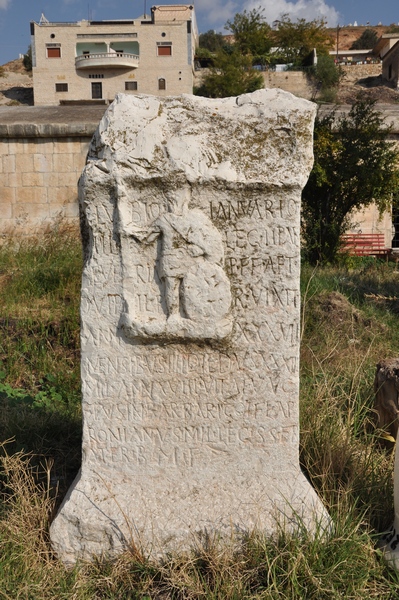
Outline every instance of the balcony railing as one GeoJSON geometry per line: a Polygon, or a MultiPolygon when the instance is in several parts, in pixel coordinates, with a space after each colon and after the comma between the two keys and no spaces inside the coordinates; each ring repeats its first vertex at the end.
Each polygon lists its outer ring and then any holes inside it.
{"type": "Polygon", "coordinates": [[[91,69],[95,67],[106,68],[137,68],[139,65],[139,56],[134,54],[111,52],[106,52],[102,53],[95,53],[80,55],[75,58],[75,67],[78,69],[91,69]]]}

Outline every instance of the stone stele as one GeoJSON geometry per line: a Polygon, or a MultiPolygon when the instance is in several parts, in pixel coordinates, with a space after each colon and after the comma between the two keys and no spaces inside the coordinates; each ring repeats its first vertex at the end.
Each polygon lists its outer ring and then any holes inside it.
{"type": "Polygon", "coordinates": [[[299,388],[300,250],[300,196],[312,166],[312,133],[316,105],[275,88],[227,99],[209,99],[187,95],[167,98],[119,95],[104,115],[92,142],[79,187],[85,260],[81,296],[83,417],[83,465],[51,527],[52,544],[65,564],[96,555],[112,556],[132,546],[151,556],[189,548],[203,532],[217,532],[221,536],[258,529],[272,535],[281,526],[291,531],[329,523],[327,513],[299,467],[299,388]]]}

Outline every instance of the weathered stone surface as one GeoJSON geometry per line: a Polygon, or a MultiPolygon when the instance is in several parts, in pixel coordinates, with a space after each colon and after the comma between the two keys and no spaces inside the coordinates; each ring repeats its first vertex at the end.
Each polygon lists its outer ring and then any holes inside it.
{"type": "Polygon", "coordinates": [[[218,100],[187,96],[166,99],[120,95],[106,113],[94,137],[80,187],[86,260],[83,275],[82,310],[83,461],[81,470],[50,530],[54,547],[64,562],[73,563],[77,557],[103,553],[113,555],[132,543],[153,555],[191,545],[197,532],[218,530],[223,535],[259,527],[273,534],[279,522],[294,531],[299,526],[313,527],[317,519],[327,524],[326,511],[301,472],[298,458],[299,266],[299,230],[300,194],[312,164],[312,130],[315,106],[279,90],[262,90],[250,95],[218,100]]]}

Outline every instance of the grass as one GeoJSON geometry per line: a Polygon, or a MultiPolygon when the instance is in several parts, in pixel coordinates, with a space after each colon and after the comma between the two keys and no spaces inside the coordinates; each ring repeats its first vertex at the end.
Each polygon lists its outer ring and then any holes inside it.
{"type": "Polygon", "coordinates": [[[2,293],[0,300],[2,339],[0,350],[0,358],[3,362],[8,381],[14,386],[21,387],[33,393],[46,387],[48,375],[51,374],[50,382],[55,389],[70,388],[78,397],[79,383],[79,373],[77,357],[79,352],[79,327],[78,323],[80,278],[82,260],[81,251],[74,232],[65,230],[48,234],[39,242],[33,240],[21,242],[17,253],[12,240],[2,246],[0,254],[0,282],[2,293]]]}
{"type": "Polygon", "coordinates": [[[114,561],[98,560],[67,571],[52,554],[47,527],[80,463],[79,318],[79,297],[81,262],[80,242],[73,231],[60,230],[36,242],[6,243],[0,249],[0,361],[0,542],[0,599],[70,600],[231,599],[393,599],[399,596],[399,575],[387,567],[377,547],[378,533],[390,525],[393,515],[393,453],[383,445],[380,432],[374,429],[373,384],[376,363],[382,358],[396,355],[399,340],[397,284],[399,273],[396,265],[368,259],[348,261],[340,267],[313,270],[304,264],[302,275],[301,439],[300,452],[302,467],[332,515],[334,528],[329,537],[288,536],[282,531],[276,539],[267,539],[256,531],[227,545],[210,536],[200,539],[190,552],[167,556],[161,564],[127,552],[114,561]]]}
{"type": "Polygon", "coordinates": [[[37,454],[50,455],[54,461],[53,471],[63,491],[67,486],[79,468],[81,431],[79,351],[79,301],[82,260],[80,243],[76,232],[64,228],[47,234],[39,240],[24,240],[17,245],[12,239],[2,243],[0,250],[0,284],[2,292],[0,298],[0,441],[13,440],[8,445],[8,452],[17,452],[24,449],[37,454]]]}

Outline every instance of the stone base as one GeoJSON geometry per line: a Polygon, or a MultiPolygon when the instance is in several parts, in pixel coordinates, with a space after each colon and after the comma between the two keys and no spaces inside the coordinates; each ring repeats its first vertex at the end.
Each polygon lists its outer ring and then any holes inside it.
{"type": "Polygon", "coordinates": [[[114,557],[127,549],[135,548],[145,556],[158,559],[170,552],[186,551],[198,544],[201,533],[216,534],[229,540],[256,529],[272,536],[282,530],[295,534],[306,530],[314,534],[330,528],[330,519],[324,507],[301,471],[296,476],[283,473],[276,477],[268,479],[267,486],[240,473],[222,486],[216,477],[206,485],[196,486],[196,482],[182,478],[181,483],[151,490],[148,482],[120,481],[117,486],[104,478],[86,480],[79,475],[67,496],[50,530],[53,547],[65,565],[71,566],[79,559],[90,559],[94,556],[114,557]],[[135,489],[134,497],[129,494],[135,489]]]}
{"type": "Polygon", "coordinates": [[[385,559],[390,566],[395,569],[399,571],[399,529],[397,528],[396,519],[394,523],[391,527],[387,533],[383,535],[378,545],[382,551],[385,559]]]}

